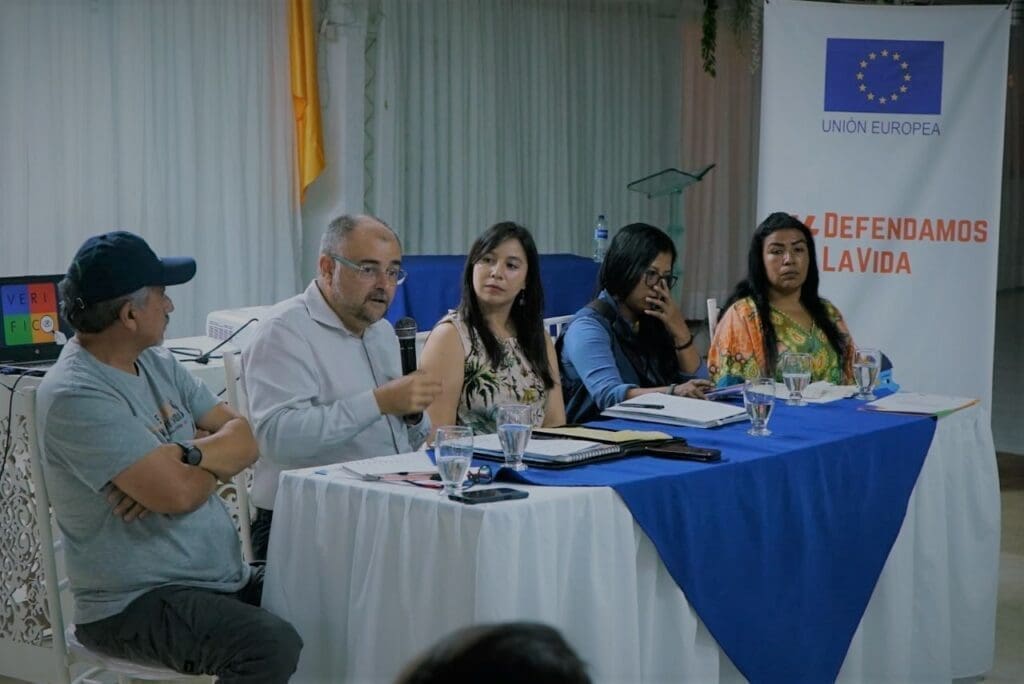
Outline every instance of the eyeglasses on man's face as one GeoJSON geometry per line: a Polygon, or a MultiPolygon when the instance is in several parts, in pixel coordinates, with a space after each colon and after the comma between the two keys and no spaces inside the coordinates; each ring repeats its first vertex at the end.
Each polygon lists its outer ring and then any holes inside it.
{"type": "Polygon", "coordinates": [[[664,282],[667,289],[671,289],[678,281],[678,276],[671,274],[662,274],[653,268],[649,268],[644,273],[643,278],[646,285],[650,287],[655,287],[659,281],[664,282]]]}
{"type": "Polygon", "coordinates": [[[379,265],[373,264],[362,264],[355,262],[337,254],[329,253],[328,256],[339,263],[352,269],[363,279],[369,281],[377,281],[382,274],[386,275],[387,279],[391,284],[398,285],[402,284],[406,279],[408,275],[406,271],[400,268],[394,267],[389,267],[383,270],[379,265]]]}

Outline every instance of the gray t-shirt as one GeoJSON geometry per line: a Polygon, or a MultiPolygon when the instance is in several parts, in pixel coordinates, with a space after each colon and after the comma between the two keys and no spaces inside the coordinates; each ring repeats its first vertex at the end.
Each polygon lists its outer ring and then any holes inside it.
{"type": "Polygon", "coordinates": [[[113,478],[161,444],[195,438],[194,416],[200,417],[216,406],[217,399],[163,348],[149,348],[138,357],[136,377],[99,361],[72,338],[42,382],[37,392],[37,414],[44,475],[51,503],[65,540],[65,557],[75,604],[75,622],[84,624],[118,614],[143,593],[165,585],[186,585],[224,592],[238,591],[249,579],[250,567],[242,562],[238,534],[223,502],[215,494],[192,513],[174,515],[151,513],[128,524],[114,514],[103,490],[113,478]]]}

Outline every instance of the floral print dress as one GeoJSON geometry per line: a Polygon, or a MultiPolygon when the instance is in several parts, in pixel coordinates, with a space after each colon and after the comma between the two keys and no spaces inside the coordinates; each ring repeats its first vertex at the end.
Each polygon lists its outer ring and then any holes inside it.
{"type": "MultiPolygon", "coordinates": [[[[764,357],[763,336],[758,312],[752,298],[747,298],[734,302],[716,326],[708,357],[708,366],[712,381],[721,386],[731,384],[763,375],[766,362],[764,357]]],[[[776,332],[778,357],[788,351],[811,354],[812,381],[824,380],[837,384],[853,384],[852,353],[848,353],[845,359],[840,359],[822,330],[813,324],[809,331],[781,311],[771,308],[771,320],[776,332]]],[[[822,299],[826,311],[846,340],[848,348],[853,349],[853,342],[840,312],[830,301],[822,299]]],[[[777,371],[775,380],[782,381],[781,372],[777,371]]]]}
{"type": "Polygon", "coordinates": [[[543,423],[547,398],[547,391],[542,380],[534,373],[517,340],[513,338],[498,341],[504,346],[504,355],[497,368],[493,368],[481,341],[474,344],[468,327],[455,312],[451,312],[437,324],[453,324],[457,330],[465,352],[463,384],[457,410],[457,423],[473,428],[475,434],[484,434],[496,432],[496,413],[499,405],[510,403],[528,404],[534,407],[534,424],[538,426],[543,423]]]}

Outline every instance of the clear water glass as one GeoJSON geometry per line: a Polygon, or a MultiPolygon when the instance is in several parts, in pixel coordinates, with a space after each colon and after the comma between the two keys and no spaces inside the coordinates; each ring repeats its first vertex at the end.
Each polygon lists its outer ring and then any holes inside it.
{"type": "Polygon", "coordinates": [[[436,464],[444,488],[442,494],[446,496],[452,494],[461,494],[466,477],[471,463],[473,451],[473,433],[471,427],[461,426],[440,426],[436,431],[434,443],[436,464]]]}
{"type": "Polygon", "coordinates": [[[775,396],[775,380],[767,377],[762,377],[745,382],[743,390],[744,405],[751,422],[751,426],[747,433],[754,436],[768,436],[772,434],[767,426],[774,406],[775,396]]]}
{"type": "Polygon", "coordinates": [[[862,347],[858,347],[855,352],[853,368],[855,380],[859,391],[855,398],[870,401],[877,399],[872,390],[877,380],[881,364],[881,353],[878,349],[862,347]]]}
{"type": "Polygon", "coordinates": [[[806,353],[788,352],[782,355],[780,362],[781,375],[789,393],[786,404],[792,406],[806,406],[807,402],[803,398],[802,393],[810,382],[811,376],[811,355],[806,353]]]}
{"type": "Polygon", "coordinates": [[[533,407],[525,404],[504,404],[498,407],[496,419],[498,433],[505,459],[505,466],[517,471],[527,470],[527,466],[522,460],[532,433],[535,411],[533,407]]]}

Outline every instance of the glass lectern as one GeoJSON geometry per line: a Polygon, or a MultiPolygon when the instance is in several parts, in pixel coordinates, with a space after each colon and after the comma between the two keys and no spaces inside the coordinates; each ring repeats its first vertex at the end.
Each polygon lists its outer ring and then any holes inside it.
{"type": "Polygon", "coordinates": [[[679,264],[683,264],[683,246],[684,223],[682,190],[700,181],[716,164],[711,163],[696,171],[686,172],[673,168],[669,168],[629,183],[626,189],[643,193],[650,199],[669,195],[669,220],[666,231],[677,246],[679,264]]]}

